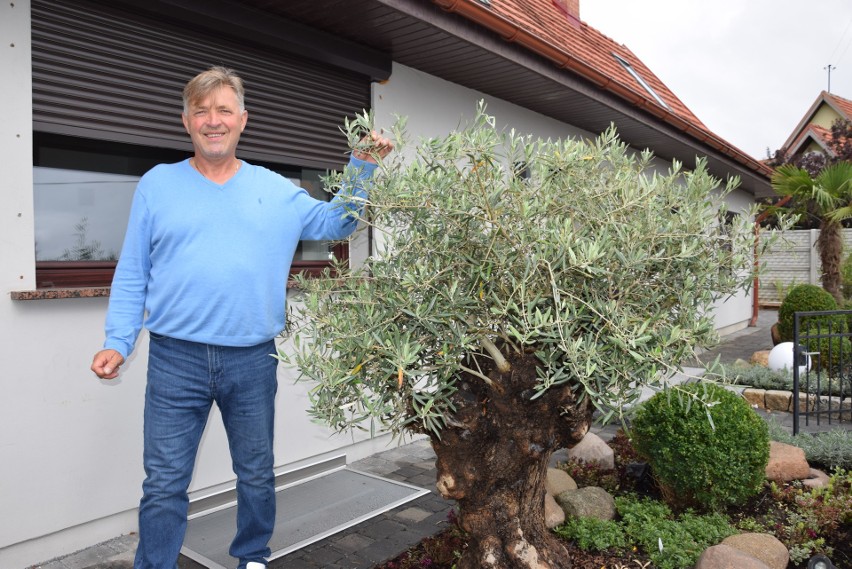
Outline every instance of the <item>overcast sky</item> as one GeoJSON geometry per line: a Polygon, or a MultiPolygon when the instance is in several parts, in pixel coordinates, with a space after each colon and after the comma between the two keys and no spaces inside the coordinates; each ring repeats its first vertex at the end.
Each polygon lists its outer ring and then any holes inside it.
{"type": "Polygon", "coordinates": [[[633,51],[681,100],[714,133],[753,157],[763,160],[767,148],[773,151],[782,145],[820,93],[828,88],[828,72],[824,68],[831,63],[831,93],[852,100],[852,0],[580,0],[580,15],[582,20],[633,51]]]}

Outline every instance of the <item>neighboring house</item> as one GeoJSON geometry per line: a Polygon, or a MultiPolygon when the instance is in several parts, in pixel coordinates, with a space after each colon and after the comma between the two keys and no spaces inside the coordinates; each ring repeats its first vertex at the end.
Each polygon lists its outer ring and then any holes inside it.
{"type": "MultiPolygon", "coordinates": [[[[802,229],[788,232],[785,244],[779,244],[761,259],[764,269],[758,288],[759,302],[761,306],[779,306],[790,288],[798,284],[820,284],[821,266],[815,244],[819,234],[819,229],[802,229]]],[[[816,153],[834,157],[836,145],[832,139],[832,125],[839,120],[852,121],[852,101],[826,91],[822,91],[783,144],[780,151],[784,159],[816,153]]],[[[852,229],[843,229],[844,250],[848,251],[852,241],[852,229]]]]}
{"type": "MultiPolygon", "coordinates": [[[[614,123],[623,139],[638,150],[652,149],[662,170],[675,159],[692,168],[697,156],[706,156],[711,172],[718,177],[740,176],[743,185],[729,198],[732,211],[744,211],[757,197],[770,193],[768,168],[715,135],[629,50],[581,21],[578,3],[546,0],[288,0],[18,0],[0,5],[1,74],[4,79],[4,133],[0,138],[4,167],[0,205],[0,256],[3,260],[0,282],[7,298],[0,305],[0,379],[2,383],[0,451],[0,567],[22,567],[135,530],[141,479],[142,414],[148,339],[144,332],[119,381],[99,382],[89,370],[91,357],[103,343],[103,324],[115,251],[119,250],[130,197],[137,177],[155,162],[184,159],[191,147],[180,122],[180,90],[187,79],[210,64],[223,64],[236,69],[247,79],[249,122],[238,152],[245,159],[277,169],[316,192],[319,173],[345,164],[346,144],[337,127],[361,108],[372,108],[380,125],[390,125],[395,114],[407,117],[411,137],[442,135],[473,115],[477,101],[484,98],[499,124],[542,137],[594,137],[614,123]]],[[[351,462],[387,447],[389,436],[339,436],[308,421],[308,386],[293,383],[294,371],[281,369],[278,399],[276,466],[280,472],[343,454],[351,462]]],[[[191,491],[195,497],[230,488],[233,478],[223,429],[215,416],[204,436],[191,491]]],[[[313,272],[327,265],[330,252],[358,263],[373,251],[372,235],[361,231],[346,248],[304,242],[293,267],[313,272]]],[[[751,316],[751,296],[743,294],[719,305],[716,326],[723,332],[745,326],[751,316]]]]}
{"type": "Polygon", "coordinates": [[[835,154],[831,148],[831,128],[836,120],[852,120],[852,101],[823,90],[781,147],[786,157],[816,152],[831,155],[835,154]]]}

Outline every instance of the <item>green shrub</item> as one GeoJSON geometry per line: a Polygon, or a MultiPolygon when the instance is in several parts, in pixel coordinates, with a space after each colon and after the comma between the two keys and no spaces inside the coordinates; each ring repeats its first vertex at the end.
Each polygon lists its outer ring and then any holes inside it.
{"type": "Polygon", "coordinates": [[[769,452],[767,425],[741,397],[716,384],[704,382],[688,384],[659,393],[639,406],[632,427],[636,451],[647,460],[669,503],[676,507],[693,506],[704,509],[721,509],[728,505],[739,504],[758,492],[763,484],[769,452]]]}
{"type": "Polygon", "coordinates": [[[720,542],[726,537],[737,533],[724,516],[720,514],[698,515],[688,511],[678,518],[663,503],[645,499],[629,497],[616,497],[616,506],[626,535],[647,553],[657,569],[680,569],[694,566],[698,558],[705,549],[720,542]]]}
{"type": "MultiPolygon", "coordinates": [[[[819,286],[808,284],[801,284],[792,288],[783,300],[778,312],[778,332],[782,341],[793,341],[794,315],[797,312],[824,311],[837,310],[837,303],[833,296],[819,286]]],[[[819,320],[815,318],[800,320],[800,324],[805,330],[807,322],[819,320]]]]}
{"type": "MultiPolygon", "coordinates": [[[[846,311],[852,311],[852,299],[844,299],[839,308],[846,311]]],[[[847,325],[848,329],[852,331],[852,313],[846,315],[847,325]]]]}
{"type": "Polygon", "coordinates": [[[841,268],[841,285],[844,298],[848,300],[852,298],[852,255],[848,255],[843,261],[841,268]]]}
{"type": "MultiPolygon", "coordinates": [[[[816,285],[804,284],[792,288],[780,306],[778,314],[778,332],[782,341],[793,341],[795,313],[800,312],[838,310],[837,303],[832,295],[816,285]]],[[[816,360],[822,368],[830,370],[841,361],[848,361],[852,352],[852,345],[848,338],[813,338],[799,342],[810,352],[818,352],[823,355],[816,360]]],[[[835,334],[846,334],[849,329],[848,321],[846,315],[816,316],[800,319],[800,335],[835,334]]]]}

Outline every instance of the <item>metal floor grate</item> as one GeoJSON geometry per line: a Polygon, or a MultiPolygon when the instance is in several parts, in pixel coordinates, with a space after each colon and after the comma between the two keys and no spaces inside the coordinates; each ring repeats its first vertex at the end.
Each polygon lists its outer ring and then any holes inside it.
{"type": "MultiPolygon", "coordinates": [[[[347,468],[342,468],[326,474],[280,488],[276,493],[277,507],[276,525],[270,543],[272,553],[270,560],[278,558],[415,499],[429,492],[425,489],[347,468]]],[[[181,553],[211,569],[228,569],[236,566],[238,561],[227,553],[236,529],[236,504],[192,517],[189,522],[181,553]]]]}

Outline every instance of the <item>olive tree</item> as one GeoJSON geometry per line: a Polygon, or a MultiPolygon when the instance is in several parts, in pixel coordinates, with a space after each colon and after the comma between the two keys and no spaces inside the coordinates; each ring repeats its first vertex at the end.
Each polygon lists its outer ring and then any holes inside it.
{"type": "MultiPolygon", "coordinates": [[[[736,186],[734,181],[721,186],[700,161],[694,170],[654,171],[651,152],[637,153],[621,142],[612,128],[595,140],[539,140],[500,130],[481,104],[470,124],[441,138],[422,141],[413,153],[397,152],[384,162],[368,196],[365,220],[377,231],[378,252],[357,269],[340,266],[319,278],[300,278],[301,307],[289,315],[293,345],[279,356],[312,382],[310,414],[337,430],[365,428],[377,421],[392,432],[428,434],[437,457],[437,490],[458,503],[460,524],[470,537],[458,568],[563,568],[572,565],[565,550],[544,525],[544,479],[552,452],[577,444],[589,429],[596,408],[604,420],[619,419],[645,386],[660,386],[696,348],[714,343],[713,302],[748,286],[753,276],[753,238],[748,214],[726,226],[724,196],[736,186]]],[[[358,141],[361,118],[346,126],[353,145],[358,141]]],[[[339,176],[329,181],[332,189],[343,183],[339,176]]]]}

